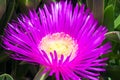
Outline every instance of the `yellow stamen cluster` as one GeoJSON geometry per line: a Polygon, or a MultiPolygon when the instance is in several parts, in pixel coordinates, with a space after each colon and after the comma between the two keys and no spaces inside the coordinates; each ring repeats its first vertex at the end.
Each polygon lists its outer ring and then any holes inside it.
{"type": "Polygon", "coordinates": [[[58,58],[59,60],[62,54],[63,54],[65,58],[71,54],[71,57],[74,57],[76,52],[78,48],[78,46],[76,42],[72,39],[73,38],[69,36],[69,35],[62,32],[60,33],[49,34],[42,38],[42,39],[39,45],[39,49],[42,50],[43,50],[49,55],[51,51],[53,53],[55,50],[57,53],[58,58]]]}

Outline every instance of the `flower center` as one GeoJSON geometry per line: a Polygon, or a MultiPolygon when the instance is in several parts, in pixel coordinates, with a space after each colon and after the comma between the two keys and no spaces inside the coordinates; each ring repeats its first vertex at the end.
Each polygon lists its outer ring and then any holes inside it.
{"type": "Polygon", "coordinates": [[[42,38],[42,39],[39,45],[39,49],[42,50],[43,50],[49,55],[51,51],[53,53],[55,50],[57,52],[57,56],[59,60],[61,56],[63,53],[64,57],[65,58],[71,54],[71,57],[74,58],[75,56],[75,54],[78,48],[78,43],[77,45],[76,41],[73,40],[72,37],[69,36],[69,35],[62,32],[60,33],[49,34],[42,38]]]}

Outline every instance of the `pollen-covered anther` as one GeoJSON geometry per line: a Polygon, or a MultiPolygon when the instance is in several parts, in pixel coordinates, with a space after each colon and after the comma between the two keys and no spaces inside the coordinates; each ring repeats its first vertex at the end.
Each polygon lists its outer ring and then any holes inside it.
{"type": "Polygon", "coordinates": [[[48,55],[48,57],[51,51],[53,53],[55,51],[57,52],[57,56],[59,60],[62,54],[63,56],[64,54],[64,58],[65,58],[71,54],[71,58],[69,59],[73,59],[74,58],[76,54],[75,54],[78,48],[78,45],[76,41],[70,36],[69,35],[62,32],[58,33],[49,34],[42,38],[41,42],[40,40],[39,48],[40,50],[44,50],[48,55]]]}

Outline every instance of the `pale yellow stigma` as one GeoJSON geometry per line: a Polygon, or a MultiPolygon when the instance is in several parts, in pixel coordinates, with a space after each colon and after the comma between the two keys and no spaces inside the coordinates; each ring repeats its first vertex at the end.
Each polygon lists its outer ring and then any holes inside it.
{"type": "Polygon", "coordinates": [[[44,37],[42,39],[39,45],[39,49],[42,50],[43,50],[49,55],[51,51],[53,53],[55,50],[57,53],[58,58],[59,60],[62,54],[64,55],[64,59],[65,58],[71,54],[72,59],[74,57],[75,57],[76,54],[75,54],[78,48],[78,46],[76,42],[76,41],[73,40],[72,37],[69,36],[69,35],[62,32],[60,33],[56,33],[47,35],[44,37]]]}

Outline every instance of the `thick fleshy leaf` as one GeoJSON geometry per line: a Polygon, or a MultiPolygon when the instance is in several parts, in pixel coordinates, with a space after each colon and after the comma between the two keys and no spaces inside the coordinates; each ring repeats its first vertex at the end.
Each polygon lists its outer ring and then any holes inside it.
{"type": "Polygon", "coordinates": [[[114,29],[114,9],[113,5],[109,5],[105,8],[104,17],[104,24],[107,28],[108,26],[109,31],[113,31],[114,29]]]}
{"type": "Polygon", "coordinates": [[[3,74],[1,75],[0,76],[0,80],[15,80],[8,74],[3,74]]]}
{"type": "Polygon", "coordinates": [[[120,15],[115,19],[114,24],[114,28],[120,30],[120,15]]]}
{"type": "Polygon", "coordinates": [[[114,31],[106,33],[106,37],[111,40],[116,42],[120,43],[120,32],[118,31],[114,31]]]}

